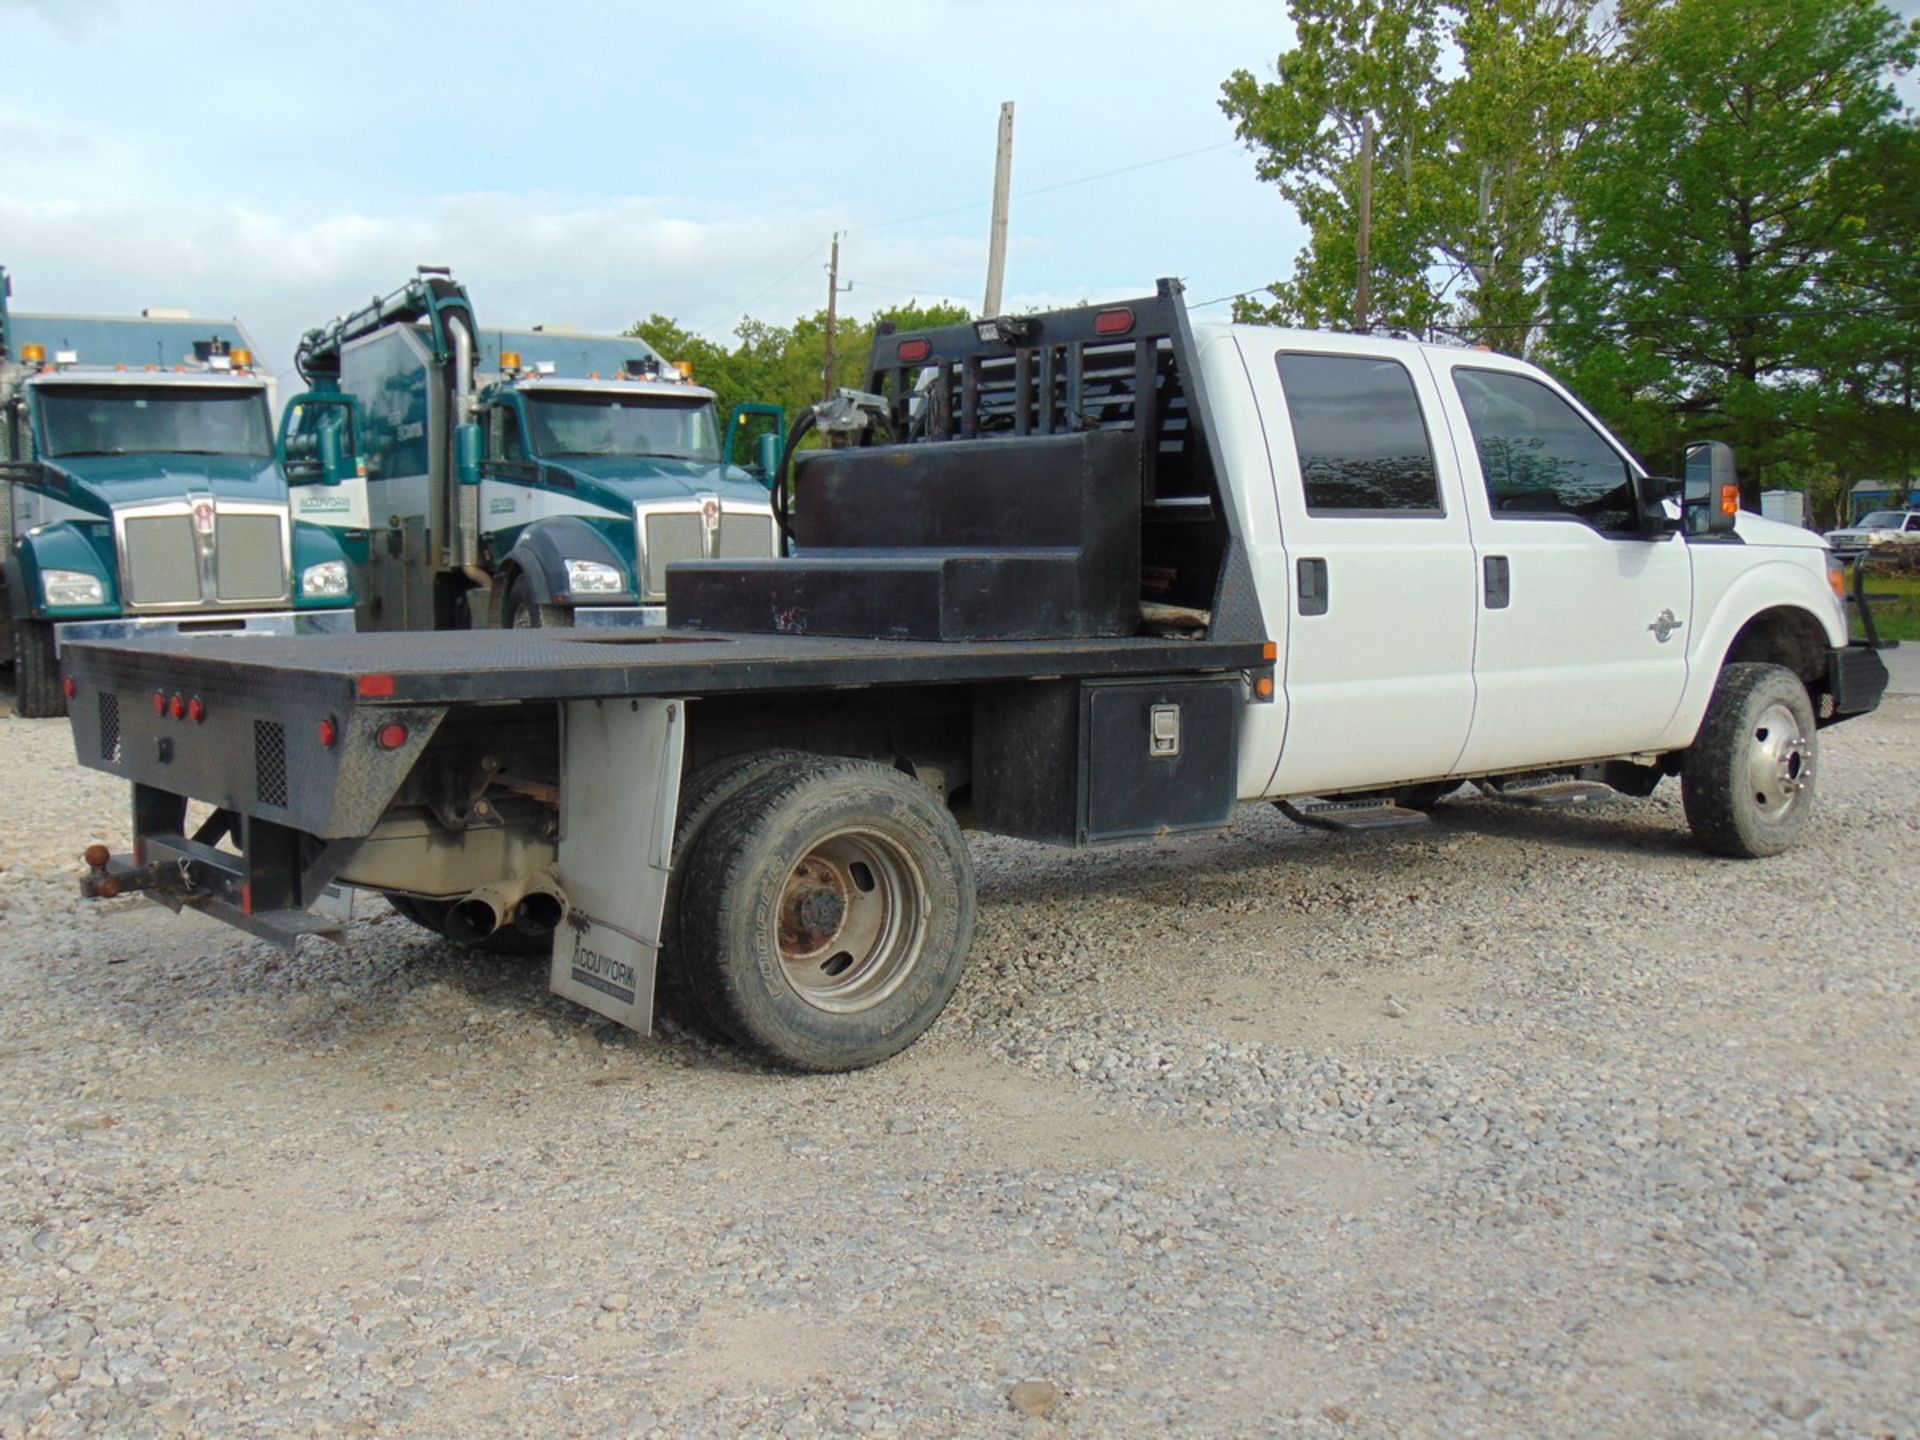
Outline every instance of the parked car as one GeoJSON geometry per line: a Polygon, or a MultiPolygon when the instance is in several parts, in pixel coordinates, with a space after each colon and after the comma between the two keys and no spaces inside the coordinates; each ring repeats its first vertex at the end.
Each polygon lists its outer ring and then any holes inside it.
{"type": "Polygon", "coordinates": [[[1859,553],[1876,546],[1891,543],[1920,543],[1920,509],[1884,510],[1871,512],[1853,525],[1827,532],[1825,538],[1836,553],[1845,554],[1859,553]]]}

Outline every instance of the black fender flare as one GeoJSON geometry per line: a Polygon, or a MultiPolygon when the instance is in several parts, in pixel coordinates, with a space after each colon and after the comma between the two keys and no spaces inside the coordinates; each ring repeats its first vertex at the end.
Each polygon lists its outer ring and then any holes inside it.
{"type": "MultiPolygon", "coordinates": [[[[599,593],[591,597],[594,604],[638,604],[640,597],[633,585],[633,557],[621,555],[601,531],[579,516],[559,516],[532,522],[517,538],[501,568],[527,574],[545,604],[573,605],[574,598],[567,589],[565,561],[588,560],[615,566],[628,578],[628,588],[616,593],[599,593]]],[[[503,597],[508,586],[499,586],[498,591],[503,597]]]]}

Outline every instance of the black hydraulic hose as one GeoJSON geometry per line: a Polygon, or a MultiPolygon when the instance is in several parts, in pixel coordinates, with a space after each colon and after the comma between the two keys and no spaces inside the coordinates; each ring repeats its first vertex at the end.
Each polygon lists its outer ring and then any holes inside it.
{"type": "Polygon", "coordinates": [[[773,511],[777,526],[783,539],[783,554],[792,548],[793,536],[788,517],[788,480],[792,459],[800,442],[819,423],[814,410],[810,407],[796,418],[790,427],[773,478],[773,511]]]}

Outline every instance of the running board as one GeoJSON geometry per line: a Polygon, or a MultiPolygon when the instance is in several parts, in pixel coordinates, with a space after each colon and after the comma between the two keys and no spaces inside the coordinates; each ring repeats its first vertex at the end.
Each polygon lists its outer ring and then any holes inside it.
{"type": "Polygon", "coordinates": [[[1594,780],[1581,779],[1561,773],[1483,779],[1474,783],[1489,797],[1514,803],[1544,808],[1608,802],[1619,798],[1619,792],[1607,784],[1594,780]]]}
{"type": "Polygon", "coordinates": [[[1355,799],[1351,800],[1305,798],[1275,802],[1279,809],[1293,821],[1306,826],[1345,833],[1356,833],[1429,824],[1430,817],[1424,812],[1407,808],[1380,799],[1355,799]]]}

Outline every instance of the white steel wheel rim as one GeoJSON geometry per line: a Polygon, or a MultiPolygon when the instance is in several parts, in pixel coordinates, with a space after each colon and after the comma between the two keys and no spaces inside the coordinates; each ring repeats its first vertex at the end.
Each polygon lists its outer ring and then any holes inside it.
{"type": "Polygon", "coordinates": [[[1783,702],[1770,703],[1754,721],[1748,737],[1745,771],[1748,792],[1759,815],[1778,822],[1794,809],[1813,777],[1813,759],[1810,742],[1794,709],[1783,702]]]}
{"type": "Polygon", "coordinates": [[[775,942],[782,975],[795,994],[809,1006],[833,1014],[853,1014],[876,1007],[896,991],[917,965],[925,942],[929,904],[924,876],[910,854],[892,838],[872,829],[848,828],[819,837],[788,873],[780,895],[775,942]]]}

